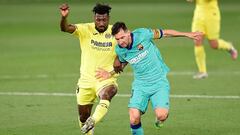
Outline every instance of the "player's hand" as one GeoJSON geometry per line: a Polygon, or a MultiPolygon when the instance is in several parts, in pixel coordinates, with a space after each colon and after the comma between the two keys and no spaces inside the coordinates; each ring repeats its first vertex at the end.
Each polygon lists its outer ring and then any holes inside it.
{"type": "Polygon", "coordinates": [[[122,64],[119,59],[118,56],[117,56],[114,61],[113,67],[115,72],[118,73],[119,73],[123,72],[122,65],[122,64]]]}
{"type": "Polygon", "coordinates": [[[100,80],[101,81],[108,79],[112,76],[111,73],[110,73],[107,71],[101,68],[98,68],[96,71],[96,76],[95,74],[96,79],[100,80]]]}
{"type": "Polygon", "coordinates": [[[63,4],[59,7],[62,17],[67,17],[69,12],[69,8],[70,9],[68,5],[68,4],[65,3],[63,4]]]}
{"type": "Polygon", "coordinates": [[[190,38],[195,40],[196,41],[201,41],[203,38],[203,33],[201,32],[192,32],[187,36],[190,38]]]}

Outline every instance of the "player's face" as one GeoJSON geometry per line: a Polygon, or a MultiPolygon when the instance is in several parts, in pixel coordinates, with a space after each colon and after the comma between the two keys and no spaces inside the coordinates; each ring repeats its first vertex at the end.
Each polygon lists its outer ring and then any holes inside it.
{"type": "Polygon", "coordinates": [[[131,43],[130,32],[129,31],[125,31],[122,29],[115,35],[115,39],[116,39],[118,44],[122,47],[124,48],[128,47],[131,43]]]}
{"type": "Polygon", "coordinates": [[[102,33],[107,30],[109,22],[109,16],[106,12],[106,14],[100,14],[96,13],[94,17],[95,25],[96,30],[101,33],[102,33]]]}

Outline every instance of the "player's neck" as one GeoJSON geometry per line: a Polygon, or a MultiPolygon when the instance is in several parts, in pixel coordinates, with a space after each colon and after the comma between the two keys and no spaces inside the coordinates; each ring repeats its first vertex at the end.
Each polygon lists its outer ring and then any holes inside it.
{"type": "Polygon", "coordinates": [[[129,35],[129,45],[128,43],[127,49],[131,49],[133,44],[133,34],[131,32],[129,35]]]}

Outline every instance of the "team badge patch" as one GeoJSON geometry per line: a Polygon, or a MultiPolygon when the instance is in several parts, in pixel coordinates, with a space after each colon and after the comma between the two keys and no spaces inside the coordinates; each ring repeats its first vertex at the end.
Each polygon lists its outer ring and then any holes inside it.
{"type": "Polygon", "coordinates": [[[105,33],[105,38],[109,39],[110,37],[111,39],[112,35],[108,33],[106,35],[105,33]]]}
{"type": "Polygon", "coordinates": [[[143,50],[144,46],[143,48],[143,45],[140,44],[137,46],[138,50],[143,50]]]}

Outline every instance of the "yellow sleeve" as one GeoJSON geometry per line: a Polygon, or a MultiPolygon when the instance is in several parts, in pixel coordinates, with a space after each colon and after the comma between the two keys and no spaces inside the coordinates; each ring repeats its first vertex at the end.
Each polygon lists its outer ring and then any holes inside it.
{"type": "Polygon", "coordinates": [[[87,28],[85,24],[75,24],[76,30],[71,34],[77,37],[81,37],[85,35],[84,33],[86,33],[86,30],[87,28]]]}

